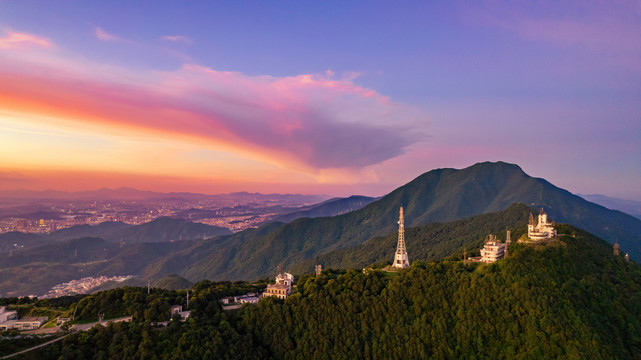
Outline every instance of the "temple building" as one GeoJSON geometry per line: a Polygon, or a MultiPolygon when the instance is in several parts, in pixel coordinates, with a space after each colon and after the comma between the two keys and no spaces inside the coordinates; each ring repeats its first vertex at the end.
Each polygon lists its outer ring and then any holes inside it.
{"type": "Polygon", "coordinates": [[[269,284],[265,290],[262,295],[264,297],[273,296],[277,297],[281,299],[285,299],[291,294],[291,290],[293,283],[295,277],[291,274],[283,272],[282,264],[278,266],[278,273],[275,284],[269,284]]]}
{"type": "Polygon", "coordinates": [[[486,239],[484,247],[480,250],[481,256],[481,262],[489,263],[494,262],[504,257],[506,250],[506,244],[498,241],[495,236],[490,234],[486,239]]]}
{"type": "Polygon", "coordinates": [[[537,241],[549,239],[556,237],[557,234],[554,228],[554,222],[548,222],[547,215],[542,209],[538,217],[538,224],[535,224],[534,218],[531,212],[530,217],[528,228],[528,237],[532,240],[537,241]]]}
{"type": "Polygon", "coordinates": [[[408,256],[405,245],[404,234],[404,226],[403,207],[400,207],[399,223],[399,232],[398,236],[397,249],[395,253],[394,263],[393,261],[392,267],[399,268],[403,268],[411,266],[408,259],[408,256]]]}

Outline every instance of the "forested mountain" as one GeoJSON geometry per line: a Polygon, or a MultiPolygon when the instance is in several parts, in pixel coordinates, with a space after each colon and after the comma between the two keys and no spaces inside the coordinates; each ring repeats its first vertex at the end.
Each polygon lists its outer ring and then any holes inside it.
{"type": "Polygon", "coordinates": [[[226,228],[165,217],[163,217],[141,225],[132,225],[121,222],[105,222],[95,225],[78,225],[58,230],[48,234],[36,234],[17,232],[11,232],[0,234],[0,252],[9,252],[11,248],[22,249],[13,245],[15,244],[24,248],[30,248],[52,242],[62,241],[85,237],[99,237],[117,243],[124,242],[128,244],[144,242],[153,242],[176,241],[183,239],[199,239],[232,234],[230,230],[226,228]]]}
{"type": "Polygon", "coordinates": [[[228,235],[232,233],[229,229],[225,228],[166,217],[162,217],[147,223],[131,227],[112,234],[105,238],[115,241],[119,241],[121,237],[126,243],[153,242],[179,241],[185,239],[208,238],[223,235],[228,235]]]}
{"type": "MultiPolygon", "coordinates": [[[[206,241],[202,239],[232,233],[228,229],[202,224],[167,218],[160,218],[149,223],[135,226],[117,222],[107,222],[95,226],[81,225],[43,235],[16,233],[0,234],[0,294],[7,296],[24,295],[42,295],[54,285],[83,277],[92,276],[140,275],[147,266],[161,259],[169,258],[184,250],[206,241]]],[[[162,272],[162,276],[157,276],[161,272],[152,272],[154,281],[173,272],[162,272]]],[[[185,263],[179,261],[181,270],[185,263]]]]}
{"type": "MultiPolygon", "coordinates": [[[[437,261],[454,255],[458,258],[463,256],[463,252],[467,251],[467,256],[478,256],[487,235],[492,234],[502,241],[505,241],[506,229],[511,229],[511,238],[515,241],[528,230],[525,225],[532,210],[523,204],[515,204],[505,210],[500,212],[479,215],[472,217],[447,223],[433,223],[422,226],[405,228],[405,241],[410,260],[419,259],[423,261],[437,261]]],[[[313,271],[315,264],[321,264],[326,268],[358,269],[373,264],[391,263],[398,239],[397,232],[383,237],[375,237],[362,244],[326,253],[294,265],[291,270],[296,273],[305,273],[313,271]]]]}
{"type": "MultiPolygon", "coordinates": [[[[477,242],[485,236],[472,226],[463,226],[468,234],[450,238],[439,233],[437,224],[421,229],[410,229],[432,223],[454,221],[480,214],[502,211],[518,201],[537,210],[543,208],[555,222],[565,222],[584,228],[612,242],[618,241],[623,251],[635,259],[641,258],[641,221],[618,211],[609,210],[556,187],[544,180],[530,177],[517,166],[500,162],[496,163],[481,163],[462,170],[440,169],[426,173],[382,198],[358,210],[333,217],[301,218],[286,224],[277,222],[231,235],[223,235],[211,239],[183,242],[188,239],[214,236],[205,225],[164,218],[145,225],[128,228],[105,235],[105,238],[119,244],[121,237],[127,245],[106,261],[104,257],[95,259],[95,263],[81,268],[84,276],[107,275],[137,275],[147,279],[156,280],[170,274],[176,274],[192,282],[203,279],[222,280],[253,279],[271,277],[277,265],[282,262],[286,268],[308,271],[315,262],[325,266],[363,266],[373,262],[385,261],[394,248],[393,241],[396,232],[399,206],[404,206],[408,236],[416,236],[418,248],[412,250],[411,238],[408,242],[412,260],[435,259],[462,251],[461,247],[477,242]],[[153,246],[147,242],[164,241],[153,246]],[[131,246],[142,241],[141,246],[131,246]]],[[[6,293],[15,274],[58,274],[57,279],[75,275],[65,281],[78,277],[79,271],[59,266],[60,262],[53,261],[0,270],[0,293],[6,293]]],[[[526,219],[514,217],[515,222],[499,222],[492,232],[503,231],[505,226],[514,227],[526,225],[526,219]]],[[[223,233],[227,229],[212,229],[223,233]]]]}
{"type": "Polygon", "coordinates": [[[301,218],[309,218],[335,216],[358,210],[371,203],[377,200],[377,198],[355,195],[345,198],[334,198],[318,204],[302,208],[298,211],[280,216],[274,219],[276,221],[286,223],[301,218]]]}
{"type": "Polygon", "coordinates": [[[637,264],[613,255],[611,245],[577,228],[561,225],[557,228],[563,235],[551,243],[535,245],[512,244],[509,257],[492,264],[464,264],[460,261],[444,260],[437,262],[414,261],[411,267],[395,274],[373,271],[366,273],[355,270],[324,271],[319,277],[308,275],[297,278],[298,288],[286,301],[268,298],[236,311],[222,311],[217,300],[224,296],[249,290],[248,283],[215,283],[204,281],[194,285],[191,304],[192,318],[186,323],[173,322],[168,328],[154,330],[149,326],[150,322],[168,317],[167,311],[171,303],[185,304],[185,293],[154,289],[149,296],[143,289],[128,288],[113,290],[85,297],[76,305],[79,316],[91,321],[100,310],[113,316],[134,313],[134,322],[95,328],[86,333],[72,334],[62,341],[26,355],[32,359],[124,357],[134,359],[156,358],[303,359],[375,359],[408,358],[415,359],[508,358],[637,359],[641,352],[641,270],[637,264]]]}
{"type": "Polygon", "coordinates": [[[225,247],[220,247],[198,262],[192,262],[183,270],[176,269],[172,271],[191,280],[203,278],[214,279],[250,279],[271,275],[279,262],[291,266],[337,250],[363,244],[372,237],[389,235],[396,231],[399,207],[404,206],[406,227],[414,227],[436,222],[452,221],[484,213],[500,211],[515,203],[522,203],[537,209],[543,208],[553,221],[569,223],[587,230],[611,242],[618,241],[624,251],[629,253],[634,258],[641,258],[641,220],[618,211],[614,211],[592,203],[555,186],[544,180],[528,176],[516,165],[499,162],[493,163],[485,162],[461,170],[449,169],[439,169],[428,172],[363,208],[340,216],[299,219],[287,224],[273,223],[258,229],[235,234],[230,237],[225,247]]]}
{"type": "Polygon", "coordinates": [[[90,225],[86,224],[73,226],[68,228],[58,230],[51,233],[42,235],[42,238],[49,241],[60,241],[83,237],[99,237],[107,239],[122,231],[135,226],[121,222],[113,222],[109,221],[94,225],[90,225]]]}

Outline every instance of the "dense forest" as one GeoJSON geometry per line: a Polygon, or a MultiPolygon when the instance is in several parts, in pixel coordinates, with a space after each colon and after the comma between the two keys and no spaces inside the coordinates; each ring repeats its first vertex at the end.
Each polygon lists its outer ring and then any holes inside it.
{"type": "Polygon", "coordinates": [[[87,332],[73,333],[59,342],[27,354],[32,359],[113,358],[156,359],[214,358],[263,359],[387,359],[395,357],[410,358],[559,358],[592,359],[609,358],[632,359],[641,357],[641,267],[613,254],[610,245],[581,230],[560,224],[557,228],[562,235],[551,243],[535,245],[512,244],[509,257],[492,264],[465,264],[452,258],[436,262],[414,261],[410,268],[392,274],[381,271],[326,270],[320,276],[304,275],[297,279],[298,286],[294,294],[285,300],[269,298],[235,311],[223,311],[217,300],[224,296],[255,290],[255,286],[245,282],[231,283],[202,281],[194,286],[190,307],[193,316],[186,322],[171,321],[168,327],[153,328],[153,318],[162,319],[168,316],[164,309],[171,303],[184,303],[184,292],[154,289],[150,295],[140,288],[114,289],[82,298],[77,304],[79,314],[86,313],[88,318],[102,309],[115,316],[134,311],[136,321],[95,328],[87,332]],[[130,309],[131,303],[143,304],[142,308],[130,309]]]}

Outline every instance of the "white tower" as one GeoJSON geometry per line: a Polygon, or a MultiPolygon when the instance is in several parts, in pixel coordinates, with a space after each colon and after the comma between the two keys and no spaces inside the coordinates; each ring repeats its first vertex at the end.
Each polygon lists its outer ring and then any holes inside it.
{"type": "Polygon", "coordinates": [[[403,268],[411,266],[408,259],[408,256],[405,245],[404,234],[404,224],[403,209],[401,206],[400,210],[399,223],[398,221],[399,226],[399,230],[397,248],[395,255],[394,262],[392,266],[398,268],[403,268]]]}

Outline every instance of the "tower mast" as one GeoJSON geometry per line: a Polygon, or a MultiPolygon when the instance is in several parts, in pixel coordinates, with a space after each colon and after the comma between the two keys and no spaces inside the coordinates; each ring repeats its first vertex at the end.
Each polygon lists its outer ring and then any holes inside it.
{"type": "Polygon", "coordinates": [[[393,267],[402,268],[408,267],[410,266],[407,253],[405,244],[404,231],[404,224],[403,207],[400,207],[399,222],[398,240],[393,267]]]}

